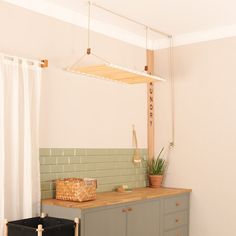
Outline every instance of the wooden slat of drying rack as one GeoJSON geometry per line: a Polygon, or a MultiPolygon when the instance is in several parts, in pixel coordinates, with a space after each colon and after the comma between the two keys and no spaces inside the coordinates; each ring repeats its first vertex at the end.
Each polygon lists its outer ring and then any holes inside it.
{"type": "Polygon", "coordinates": [[[131,84],[144,83],[148,83],[158,81],[164,81],[164,79],[157,76],[150,75],[145,73],[141,72],[134,71],[129,69],[114,65],[110,64],[101,64],[101,65],[79,66],[74,66],[73,68],[67,69],[70,71],[75,73],[84,74],[88,76],[93,77],[111,80],[118,82],[121,82],[131,84]]]}

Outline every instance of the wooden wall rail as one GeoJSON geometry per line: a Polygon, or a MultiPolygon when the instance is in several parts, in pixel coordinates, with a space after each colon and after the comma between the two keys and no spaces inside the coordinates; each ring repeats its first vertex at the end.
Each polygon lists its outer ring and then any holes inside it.
{"type": "MultiPolygon", "coordinates": [[[[148,158],[149,160],[153,158],[154,158],[154,115],[154,83],[152,82],[148,83],[147,84],[147,108],[148,122],[147,127],[148,145],[148,158]]],[[[154,70],[154,51],[152,50],[148,50],[146,51],[147,55],[147,71],[149,74],[153,74],[154,70]]]]}

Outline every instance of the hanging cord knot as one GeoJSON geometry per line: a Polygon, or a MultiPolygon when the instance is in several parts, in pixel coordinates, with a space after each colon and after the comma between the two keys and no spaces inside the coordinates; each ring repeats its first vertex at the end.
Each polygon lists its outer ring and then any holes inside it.
{"type": "Polygon", "coordinates": [[[90,55],[91,53],[91,48],[87,48],[87,52],[86,50],[87,55],[90,55]]]}

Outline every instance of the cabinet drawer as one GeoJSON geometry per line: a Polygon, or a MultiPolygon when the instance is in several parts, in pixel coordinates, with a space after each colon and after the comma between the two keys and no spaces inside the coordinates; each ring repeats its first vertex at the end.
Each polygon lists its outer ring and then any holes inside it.
{"type": "Polygon", "coordinates": [[[166,199],[165,198],[164,209],[165,213],[170,213],[172,212],[184,210],[188,208],[189,197],[186,195],[182,195],[180,196],[174,197],[166,199]]]}
{"type": "Polygon", "coordinates": [[[171,214],[165,215],[164,225],[165,230],[171,229],[177,227],[184,225],[188,223],[188,212],[186,211],[180,211],[182,212],[178,212],[171,214]]]}
{"type": "Polygon", "coordinates": [[[168,231],[164,233],[164,236],[188,236],[188,228],[189,227],[186,226],[173,230],[168,231]]]}

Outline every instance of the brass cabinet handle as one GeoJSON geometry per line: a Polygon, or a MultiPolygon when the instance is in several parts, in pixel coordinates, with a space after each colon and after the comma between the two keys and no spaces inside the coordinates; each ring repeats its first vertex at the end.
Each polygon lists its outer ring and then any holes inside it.
{"type": "Polygon", "coordinates": [[[129,208],[123,208],[122,211],[124,213],[131,212],[133,210],[130,206],[129,208]]]}

